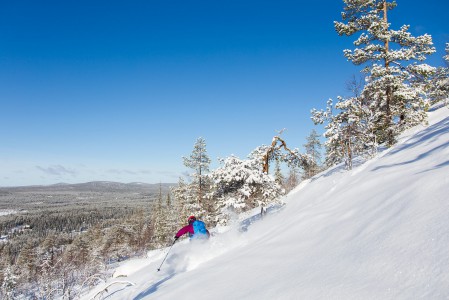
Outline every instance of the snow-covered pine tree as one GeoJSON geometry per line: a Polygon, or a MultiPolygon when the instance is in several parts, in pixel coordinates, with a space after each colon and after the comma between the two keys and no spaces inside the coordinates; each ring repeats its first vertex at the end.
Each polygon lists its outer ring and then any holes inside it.
{"type": "Polygon", "coordinates": [[[311,158],[310,163],[305,167],[304,172],[305,179],[310,178],[319,173],[320,170],[321,156],[320,150],[322,146],[318,133],[317,133],[314,128],[306,139],[308,141],[304,145],[305,151],[311,158]]]}
{"type": "Polygon", "coordinates": [[[347,90],[353,95],[350,97],[345,99],[341,98],[335,107],[346,112],[348,123],[355,122],[359,123],[352,127],[357,129],[355,131],[358,135],[353,142],[355,155],[363,155],[369,157],[373,157],[377,152],[378,144],[375,132],[376,125],[375,122],[375,110],[371,109],[369,105],[371,100],[365,98],[365,93],[363,95],[364,81],[361,77],[358,81],[353,75],[353,79],[347,83],[347,90]]]}
{"type": "Polygon", "coordinates": [[[372,156],[377,150],[377,145],[378,147],[376,136],[374,133],[374,115],[367,105],[365,105],[366,101],[364,100],[363,96],[346,98],[338,97],[338,101],[335,107],[340,112],[336,117],[337,122],[340,124],[346,149],[349,170],[352,168],[352,159],[357,155],[361,155],[372,156]]]}
{"type": "Polygon", "coordinates": [[[189,157],[183,157],[183,161],[185,166],[194,170],[194,172],[191,176],[192,180],[191,186],[196,190],[196,197],[199,208],[200,207],[207,212],[211,210],[213,206],[211,203],[205,202],[208,200],[204,197],[208,191],[210,184],[208,181],[208,177],[206,176],[209,171],[209,166],[211,161],[207,153],[206,147],[206,143],[205,138],[199,137],[195,143],[193,151],[189,157]]]}
{"type": "Polygon", "coordinates": [[[446,47],[445,49],[446,55],[443,57],[445,61],[446,67],[444,68],[446,77],[441,84],[442,88],[441,88],[446,94],[446,104],[449,105],[449,43],[446,43],[446,47]]]}
{"type": "Polygon", "coordinates": [[[212,172],[209,176],[214,183],[213,193],[211,197],[216,199],[218,211],[216,218],[216,223],[223,225],[227,223],[233,213],[240,213],[259,206],[265,206],[278,201],[283,192],[282,188],[277,184],[273,176],[266,174],[263,170],[263,166],[260,159],[252,159],[242,160],[234,156],[221,160],[222,166],[212,172]]]}
{"type": "Polygon", "coordinates": [[[442,100],[446,100],[449,104],[448,97],[449,99],[449,43],[446,43],[446,47],[445,50],[446,54],[443,58],[446,66],[442,66],[437,68],[435,74],[431,78],[431,79],[428,83],[428,87],[427,91],[432,104],[434,104],[442,100]]]}
{"type": "Polygon", "coordinates": [[[327,102],[327,106],[325,111],[321,110],[312,109],[311,113],[312,115],[312,119],[315,124],[322,124],[326,123],[325,127],[326,131],[324,135],[327,139],[325,143],[326,155],[325,160],[325,164],[328,168],[345,160],[345,164],[348,168],[348,159],[347,150],[345,146],[344,135],[342,132],[340,124],[339,125],[338,120],[333,114],[333,100],[329,99],[327,102]]]}
{"type": "Polygon", "coordinates": [[[343,0],[345,6],[342,15],[343,22],[334,22],[336,31],[340,35],[350,36],[360,32],[360,37],[353,43],[357,47],[362,46],[353,50],[344,50],[345,57],[356,65],[365,65],[364,72],[368,75],[364,89],[365,99],[370,101],[369,107],[375,111],[376,133],[379,143],[386,142],[389,147],[394,144],[396,136],[403,130],[426,120],[425,111],[427,104],[421,78],[426,78],[434,72],[434,68],[420,62],[425,60],[426,56],[435,52],[431,36],[426,34],[415,38],[408,32],[409,26],[405,25],[398,30],[391,30],[388,21],[388,11],[396,7],[396,1],[376,0],[343,0]]]}
{"type": "Polygon", "coordinates": [[[312,119],[316,125],[326,123],[325,127],[326,131],[324,135],[327,139],[325,143],[326,153],[325,163],[328,168],[343,161],[348,170],[352,169],[352,161],[354,156],[367,153],[371,149],[377,145],[376,140],[371,127],[370,117],[370,113],[366,106],[362,105],[362,97],[353,97],[346,99],[339,96],[337,104],[335,105],[336,113],[333,113],[334,109],[332,99],[328,99],[326,111],[322,111],[312,110],[312,119]]]}

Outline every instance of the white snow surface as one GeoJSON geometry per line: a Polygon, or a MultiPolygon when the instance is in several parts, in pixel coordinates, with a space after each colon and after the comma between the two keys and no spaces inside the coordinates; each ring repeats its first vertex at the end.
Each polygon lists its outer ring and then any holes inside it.
{"type": "Polygon", "coordinates": [[[15,214],[18,212],[15,210],[0,210],[0,216],[3,216],[11,214],[15,214]]]}
{"type": "Polygon", "coordinates": [[[374,159],[356,164],[352,171],[344,171],[341,166],[328,170],[303,183],[285,197],[286,207],[250,224],[245,232],[238,231],[238,225],[216,233],[209,242],[199,245],[185,241],[175,243],[159,273],[157,270],[168,250],[150,252],[147,258],[131,260],[122,264],[108,281],[83,296],[83,299],[112,299],[291,299],[449,299],[449,108],[443,107],[429,113],[429,126],[413,128],[404,134],[396,146],[380,153],[374,159]],[[97,294],[107,286],[115,282],[101,296],[97,294]]]}

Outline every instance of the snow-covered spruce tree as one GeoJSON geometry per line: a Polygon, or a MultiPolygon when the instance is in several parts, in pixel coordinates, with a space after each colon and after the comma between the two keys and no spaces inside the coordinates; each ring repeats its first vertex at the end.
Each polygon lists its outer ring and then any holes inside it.
{"type": "Polygon", "coordinates": [[[420,62],[425,60],[426,56],[435,52],[431,36],[426,34],[414,38],[408,31],[410,26],[404,25],[398,30],[391,30],[388,21],[388,12],[396,6],[396,2],[381,0],[343,0],[345,6],[342,15],[343,22],[334,22],[336,31],[340,35],[350,36],[360,32],[360,36],[353,44],[358,47],[354,50],[344,50],[345,57],[356,65],[365,65],[364,71],[367,75],[365,88],[363,92],[365,99],[370,100],[369,107],[376,113],[375,118],[376,128],[375,132],[379,143],[386,142],[388,146],[393,145],[398,134],[405,129],[425,121],[426,117],[425,111],[427,106],[422,78],[426,78],[433,73],[436,69],[420,62]]]}
{"type": "Polygon", "coordinates": [[[320,139],[319,141],[319,136],[315,130],[313,129],[309,135],[306,139],[308,141],[304,145],[305,151],[311,158],[310,164],[305,167],[304,172],[304,178],[307,179],[312,177],[320,172],[321,155],[320,150],[322,145],[320,139]]]}
{"type": "Polygon", "coordinates": [[[197,192],[195,192],[198,205],[200,207],[207,212],[211,210],[213,206],[212,204],[208,202],[205,196],[208,191],[210,184],[208,181],[208,177],[206,176],[209,171],[209,166],[211,161],[207,153],[206,147],[206,143],[205,138],[199,137],[195,143],[193,151],[189,157],[183,157],[183,161],[185,166],[194,170],[194,173],[190,175],[192,179],[191,186],[197,192]]]}
{"type": "Polygon", "coordinates": [[[274,173],[274,177],[277,184],[283,188],[284,188],[285,178],[283,174],[282,173],[280,162],[280,160],[278,159],[276,159],[275,169],[274,173]]]}
{"type": "Polygon", "coordinates": [[[43,254],[42,258],[42,262],[40,266],[41,274],[40,279],[38,283],[38,297],[44,299],[53,299],[54,284],[55,280],[54,275],[54,264],[52,261],[53,259],[48,252],[43,254]]]}
{"type": "Polygon", "coordinates": [[[130,245],[135,252],[137,254],[141,255],[146,253],[150,244],[151,237],[153,233],[153,228],[151,225],[151,213],[147,214],[146,209],[140,208],[127,218],[126,222],[125,220],[127,226],[130,228],[133,233],[132,238],[130,241],[130,245]]]}
{"type": "Polygon", "coordinates": [[[24,246],[17,259],[16,265],[21,267],[17,270],[19,270],[21,278],[29,282],[35,280],[37,275],[38,271],[36,264],[37,258],[36,247],[37,249],[37,244],[34,240],[30,238],[24,246]]]}
{"type": "Polygon", "coordinates": [[[202,216],[206,213],[199,205],[196,196],[196,190],[192,191],[189,184],[186,183],[183,178],[179,178],[178,185],[170,190],[174,199],[174,210],[176,211],[177,217],[176,223],[177,227],[184,226],[187,219],[190,215],[202,216]]]}
{"type": "Polygon", "coordinates": [[[298,169],[296,166],[292,165],[289,169],[288,177],[287,177],[285,186],[286,192],[287,193],[294,189],[299,183],[300,181],[300,177],[298,169]]]}
{"type": "Polygon", "coordinates": [[[176,230],[178,229],[179,215],[177,208],[173,202],[172,197],[170,193],[167,193],[166,197],[165,206],[165,212],[167,220],[167,223],[169,235],[169,241],[171,242],[176,230]]]}
{"type": "Polygon", "coordinates": [[[446,62],[446,66],[449,67],[449,43],[446,43],[446,47],[445,49],[446,55],[443,57],[446,62]]]}
{"type": "Polygon", "coordinates": [[[164,203],[161,188],[159,194],[157,201],[153,205],[151,218],[153,223],[154,229],[154,233],[152,241],[156,248],[164,247],[170,244],[174,235],[173,233],[175,225],[173,222],[171,203],[164,203]]]}
{"type": "Polygon", "coordinates": [[[209,194],[211,198],[215,198],[217,204],[218,212],[216,216],[216,223],[223,225],[227,224],[232,214],[246,211],[259,206],[266,206],[271,203],[277,202],[283,193],[282,188],[278,185],[273,177],[263,172],[263,167],[260,159],[252,159],[242,160],[234,156],[221,160],[222,166],[212,172],[208,175],[214,184],[213,193],[209,194]]]}
{"type": "Polygon", "coordinates": [[[100,279],[105,279],[106,275],[101,273],[105,266],[102,258],[94,255],[95,252],[91,250],[95,247],[92,240],[89,232],[76,236],[71,245],[69,245],[64,253],[63,259],[60,266],[57,271],[58,293],[63,295],[62,299],[74,299],[78,289],[88,286],[91,287],[100,281],[100,279]],[[79,286],[83,281],[84,283],[81,287],[79,286]]]}

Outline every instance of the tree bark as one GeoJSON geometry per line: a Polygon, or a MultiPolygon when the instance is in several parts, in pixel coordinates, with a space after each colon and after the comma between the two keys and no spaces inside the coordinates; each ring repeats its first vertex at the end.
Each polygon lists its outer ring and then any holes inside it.
{"type": "Polygon", "coordinates": [[[277,136],[275,136],[270,147],[267,151],[265,155],[263,157],[263,172],[267,174],[268,174],[269,170],[269,159],[271,154],[275,149],[279,149],[284,148],[284,150],[288,151],[291,155],[297,158],[305,164],[305,163],[302,158],[297,156],[293,151],[288,148],[284,140],[277,136]],[[280,142],[280,145],[276,147],[276,143],[280,142]]]}
{"type": "MultiPolygon", "coordinates": [[[[394,139],[393,132],[391,126],[392,117],[391,112],[391,107],[393,95],[391,85],[389,82],[387,82],[386,93],[385,121],[385,124],[384,124],[387,136],[386,138],[388,146],[392,146],[394,143],[394,139]]],[[[387,38],[384,42],[385,55],[384,58],[385,67],[388,74],[389,72],[389,68],[390,62],[388,58],[389,50],[389,41],[387,38]]],[[[385,30],[388,30],[388,18],[387,13],[388,9],[387,5],[387,1],[383,1],[383,18],[384,22],[385,30]]]]}

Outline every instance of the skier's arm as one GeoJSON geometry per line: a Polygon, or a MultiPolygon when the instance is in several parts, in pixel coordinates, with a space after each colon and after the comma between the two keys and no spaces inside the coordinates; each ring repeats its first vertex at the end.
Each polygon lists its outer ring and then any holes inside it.
{"type": "Polygon", "coordinates": [[[175,238],[178,238],[185,234],[189,232],[193,233],[193,229],[191,225],[188,225],[184,227],[179,230],[178,232],[175,236],[175,238]]]}

